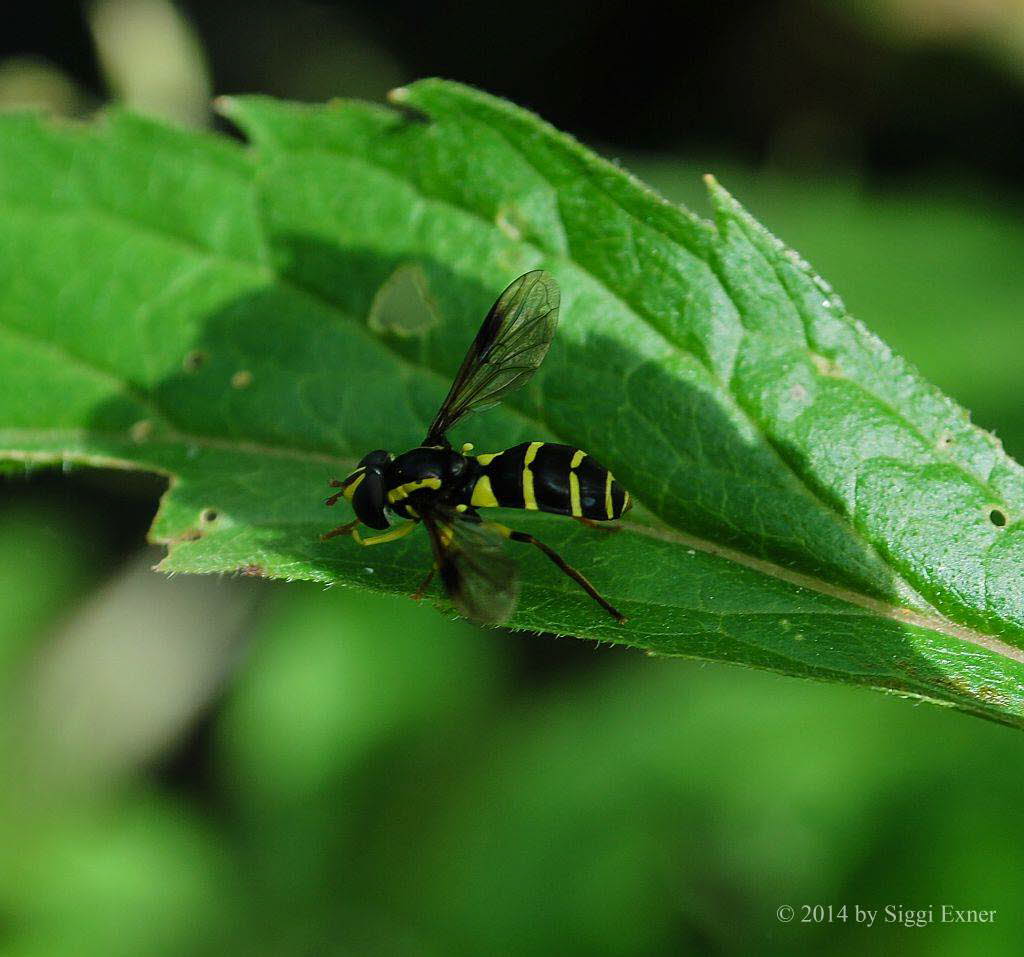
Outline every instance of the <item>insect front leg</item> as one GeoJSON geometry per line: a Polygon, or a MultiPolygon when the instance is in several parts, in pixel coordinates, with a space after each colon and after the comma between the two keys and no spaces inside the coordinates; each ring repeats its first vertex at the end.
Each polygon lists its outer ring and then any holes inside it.
{"type": "Polygon", "coordinates": [[[345,535],[353,535],[353,537],[358,535],[356,530],[360,523],[359,518],[337,527],[321,535],[319,540],[324,541],[332,538],[345,535]]]}
{"type": "Polygon", "coordinates": [[[332,479],[328,484],[332,487],[342,489],[325,500],[325,505],[332,506],[336,504],[338,500],[342,497],[346,486],[344,482],[338,479],[332,479]]]}

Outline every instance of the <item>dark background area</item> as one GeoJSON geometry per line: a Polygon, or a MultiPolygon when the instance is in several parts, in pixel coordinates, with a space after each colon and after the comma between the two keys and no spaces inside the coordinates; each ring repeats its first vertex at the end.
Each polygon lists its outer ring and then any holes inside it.
{"type": "MultiPolygon", "coordinates": [[[[471,83],[536,111],[555,125],[612,151],[669,150],[696,156],[722,156],[752,167],[835,169],[837,163],[880,185],[965,172],[1018,193],[1024,167],[1024,85],[971,38],[972,16],[950,16],[958,4],[939,4],[929,19],[911,2],[903,34],[877,27],[856,6],[803,0],[724,4],[525,2],[518,5],[398,2],[302,3],[261,0],[245,4],[215,0],[181,3],[203,43],[215,92],[258,92],[314,100],[338,96],[337,75],[371,66],[359,85],[372,86],[382,50],[400,82],[435,75],[471,83]],[[324,69],[324,40],[355,33],[358,41],[349,64],[324,69]]],[[[45,0],[31,5],[31,14],[9,19],[0,38],[0,56],[32,53],[58,64],[99,101],[107,96],[85,15],[78,4],[45,0]]],[[[982,21],[987,8],[1013,10],[1013,4],[962,4],[982,21]]]]}

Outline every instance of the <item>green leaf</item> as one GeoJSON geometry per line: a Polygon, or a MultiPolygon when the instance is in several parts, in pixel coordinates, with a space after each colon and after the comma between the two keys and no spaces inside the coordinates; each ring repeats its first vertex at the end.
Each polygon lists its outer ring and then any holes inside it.
{"type": "Polygon", "coordinates": [[[370,551],[317,535],[348,516],[322,507],[326,484],[371,448],[402,450],[417,444],[487,307],[510,279],[532,268],[548,268],[562,287],[562,319],[557,340],[536,378],[502,407],[465,422],[453,437],[488,452],[531,438],[579,444],[612,469],[643,506],[621,534],[599,533],[549,515],[508,516],[559,550],[631,618],[619,627],[540,555],[521,553],[524,591],[513,625],[631,644],[657,653],[713,658],[898,691],[1016,725],[1024,725],[1024,617],[1019,572],[1024,544],[1022,472],[993,439],[850,316],[830,288],[709,178],[713,223],[665,202],[640,183],[519,108],[464,87],[432,79],[394,93],[399,110],[352,102],[306,107],[257,97],[222,104],[252,144],[172,131],[120,112],[87,128],[55,127],[27,115],[2,118],[0,164],[0,459],[149,469],[171,478],[152,535],[171,546],[164,571],[259,573],[410,593],[430,561],[422,535],[370,551]],[[429,318],[394,326],[397,295],[429,305],[429,318]]]}
{"type": "MultiPolygon", "coordinates": [[[[909,189],[869,190],[853,179],[806,180],[738,171],[729,171],[726,179],[745,203],[797,248],[813,252],[815,264],[844,295],[852,313],[871,318],[871,327],[902,354],[911,356],[925,375],[971,410],[974,421],[996,427],[1011,455],[1024,452],[1024,405],[1017,400],[1022,366],[1020,350],[997,348],[1000,342],[1013,342],[1019,328],[1020,290],[1017,266],[1024,254],[1024,229],[1016,213],[985,198],[952,196],[931,186],[909,189]]],[[[679,163],[638,158],[635,162],[644,178],[672,200],[693,204],[702,201],[699,170],[679,163]]]]}

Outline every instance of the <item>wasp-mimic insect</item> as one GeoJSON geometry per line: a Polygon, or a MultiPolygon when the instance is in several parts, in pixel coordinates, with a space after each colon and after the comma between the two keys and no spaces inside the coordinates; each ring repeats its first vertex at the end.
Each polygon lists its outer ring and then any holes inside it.
{"type": "Polygon", "coordinates": [[[596,591],[588,580],[550,548],[530,535],[482,518],[477,509],[495,507],[537,510],[571,516],[587,524],[617,520],[631,505],[629,493],[595,459],[576,447],[537,441],[524,443],[496,453],[470,455],[471,444],[456,452],[445,436],[466,414],[495,406],[506,394],[524,385],[542,363],[556,330],[560,298],[557,283],[546,271],[529,271],[509,285],[490,309],[421,445],[396,457],[384,450],[370,451],[348,477],[330,483],[339,490],[325,502],[333,506],[342,496],[352,504],[357,519],[324,534],[323,539],[349,534],[363,546],[401,539],[421,522],[429,534],[435,563],[414,597],[421,598],[437,570],[456,609],[467,618],[486,624],[498,624],[511,616],[518,594],[518,569],[503,551],[502,538],[535,545],[620,623],[626,618],[596,591]],[[359,536],[359,524],[387,532],[369,539],[359,536]],[[392,529],[391,514],[403,520],[392,529]]]}

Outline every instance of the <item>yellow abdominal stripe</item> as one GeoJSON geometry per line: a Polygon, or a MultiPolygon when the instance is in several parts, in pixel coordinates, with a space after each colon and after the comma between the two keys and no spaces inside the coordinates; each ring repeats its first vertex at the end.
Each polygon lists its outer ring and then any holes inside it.
{"type": "Polygon", "coordinates": [[[478,507],[497,507],[498,503],[488,476],[484,475],[478,479],[474,486],[470,505],[478,507]]]}
{"type": "Polygon", "coordinates": [[[570,506],[571,514],[575,517],[582,517],[582,510],[579,479],[575,470],[582,462],[586,456],[585,452],[581,450],[577,450],[571,460],[569,480],[570,484],[570,506]]]}
{"type": "Polygon", "coordinates": [[[582,513],[580,487],[578,474],[572,469],[569,476],[570,492],[570,511],[572,516],[577,517],[581,517],[582,513]]]}
{"type": "Polygon", "coordinates": [[[612,494],[612,487],[613,477],[610,471],[608,472],[606,478],[605,504],[606,508],[606,512],[608,519],[612,519],[614,515],[614,506],[612,494]]]}
{"type": "Polygon", "coordinates": [[[544,442],[532,442],[529,446],[524,457],[522,477],[524,508],[534,511],[538,509],[534,488],[534,478],[530,466],[544,442]]]}
{"type": "MultiPolygon", "coordinates": [[[[470,503],[471,507],[498,507],[499,504],[493,490],[489,476],[483,474],[475,483],[470,503]]],[[[486,466],[503,453],[497,452],[495,453],[483,453],[475,457],[477,463],[482,466],[486,466]]]]}

